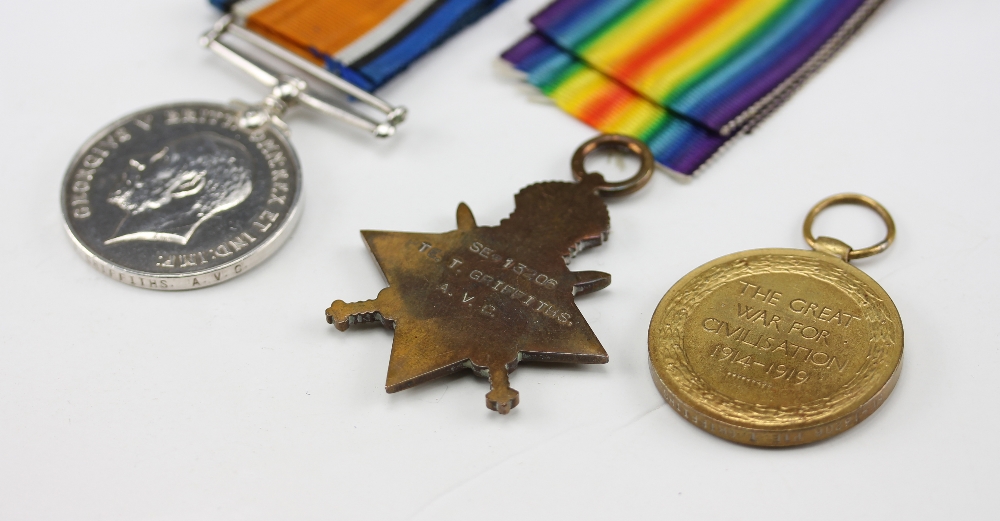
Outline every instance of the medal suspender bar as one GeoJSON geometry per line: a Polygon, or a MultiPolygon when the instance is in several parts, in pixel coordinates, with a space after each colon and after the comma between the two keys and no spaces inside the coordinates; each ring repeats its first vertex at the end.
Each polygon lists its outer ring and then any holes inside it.
{"type": "Polygon", "coordinates": [[[405,119],[406,111],[404,107],[396,107],[290,51],[260,36],[236,23],[231,15],[225,15],[200,39],[203,45],[237,66],[265,85],[273,89],[272,95],[264,102],[264,108],[276,115],[282,114],[290,102],[298,102],[351,125],[371,133],[377,137],[388,137],[394,134],[397,125],[405,119]],[[234,38],[251,47],[281,60],[345,95],[346,99],[355,99],[355,104],[324,100],[312,93],[308,82],[298,77],[283,75],[264,66],[234,45],[227,42],[227,38],[234,38]],[[380,121],[357,109],[358,102],[384,114],[384,120],[380,121]]]}

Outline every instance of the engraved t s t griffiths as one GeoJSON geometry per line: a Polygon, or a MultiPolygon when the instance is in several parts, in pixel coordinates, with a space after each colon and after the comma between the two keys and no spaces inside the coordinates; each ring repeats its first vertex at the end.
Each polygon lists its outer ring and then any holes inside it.
{"type": "Polygon", "coordinates": [[[631,138],[605,135],[583,144],[573,158],[573,172],[579,183],[547,182],[528,186],[515,196],[515,211],[498,226],[479,226],[465,203],[458,205],[456,230],[438,234],[367,231],[361,232],[389,284],[374,300],[354,303],[335,301],[326,311],[326,320],[343,330],[356,323],[377,321],[395,331],[385,390],[392,393],[465,368],[489,378],[491,389],[486,398],[487,407],[504,415],[519,403],[519,392],[509,387],[508,374],[522,361],[577,363],[606,363],[609,357],[575,304],[573,297],[605,288],[610,284],[610,275],[597,271],[572,272],[567,267],[570,257],[587,248],[600,245],[606,240],[610,223],[607,207],[600,196],[625,195],[641,188],[653,173],[653,158],[647,146],[631,138]],[[626,181],[608,184],[600,174],[587,174],[583,167],[584,156],[602,146],[623,146],[642,157],[640,172],[626,181]]]}
{"type": "Polygon", "coordinates": [[[904,331],[892,300],[876,282],[848,262],[884,251],[894,239],[895,229],[890,214],[873,199],[857,194],[842,194],[823,200],[809,212],[803,229],[807,242],[815,251],[784,249],[751,250],[722,257],[697,268],[675,284],[658,304],[649,328],[649,363],[655,384],[670,406],[690,422],[721,438],[745,444],[763,446],[792,446],[818,441],[847,430],[874,412],[891,392],[900,374],[904,331]],[[877,211],[889,229],[885,240],[869,248],[854,250],[837,239],[812,237],[812,221],[821,210],[834,204],[861,204],[877,211]]]}
{"type": "Polygon", "coordinates": [[[302,104],[370,132],[377,137],[389,137],[405,116],[405,108],[394,107],[233,22],[226,15],[202,39],[202,44],[229,60],[272,89],[260,104],[177,103],[148,109],[127,116],[102,129],[80,149],[65,175],[62,193],[62,207],[70,237],[90,264],[114,280],[140,287],[161,290],[196,289],[228,280],[245,272],[274,252],[287,238],[298,219],[301,181],[298,158],[286,139],[288,130],[281,117],[291,105],[302,104]],[[251,47],[385,114],[384,122],[316,96],[305,80],[271,71],[242,53],[251,47]],[[244,42],[235,48],[220,39],[227,34],[244,42]]]}

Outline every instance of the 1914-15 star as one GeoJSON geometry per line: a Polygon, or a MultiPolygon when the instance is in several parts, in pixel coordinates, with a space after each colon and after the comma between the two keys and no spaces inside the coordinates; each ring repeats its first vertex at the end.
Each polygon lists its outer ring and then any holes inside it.
{"type": "Polygon", "coordinates": [[[585,248],[602,244],[610,226],[607,208],[595,191],[596,179],[585,178],[581,183],[550,182],[531,185],[515,195],[515,211],[497,227],[478,227],[470,209],[463,202],[457,209],[457,230],[440,234],[370,231],[361,232],[389,284],[374,300],[352,303],[336,300],[326,311],[326,319],[342,331],[357,323],[378,322],[395,331],[386,384],[389,394],[467,368],[490,379],[491,390],[486,396],[487,407],[505,415],[520,402],[518,392],[509,387],[508,375],[521,360],[570,363],[606,363],[609,357],[573,301],[575,296],[603,289],[611,282],[609,274],[594,271],[572,272],[567,267],[568,259],[585,248]]]}

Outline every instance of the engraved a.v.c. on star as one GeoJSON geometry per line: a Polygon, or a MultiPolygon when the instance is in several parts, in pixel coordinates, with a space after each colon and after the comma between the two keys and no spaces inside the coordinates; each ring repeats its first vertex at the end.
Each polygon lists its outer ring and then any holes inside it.
{"type": "Polygon", "coordinates": [[[531,185],[515,196],[516,210],[497,227],[478,227],[470,209],[463,203],[457,208],[458,229],[440,234],[370,231],[361,232],[389,284],[374,300],[352,303],[337,300],[326,311],[326,319],[342,331],[357,323],[377,322],[395,331],[385,388],[390,393],[466,368],[490,379],[491,391],[486,395],[487,407],[506,415],[519,401],[518,392],[509,387],[508,373],[522,360],[570,363],[606,363],[609,357],[573,301],[575,296],[603,289],[611,282],[609,274],[594,271],[572,272],[567,267],[568,259],[583,249],[601,244],[607,238],[609,219],[606,206],[595,193],[593,178],[577,184],[554,182],[531,185]]]}

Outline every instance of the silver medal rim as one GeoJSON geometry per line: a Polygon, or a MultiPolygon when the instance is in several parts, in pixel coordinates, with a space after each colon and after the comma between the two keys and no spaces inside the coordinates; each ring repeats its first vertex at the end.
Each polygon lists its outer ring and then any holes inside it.
{"type": "Polygon", "coordinates": [[[173,274],[153,273],[126,267],[107,260],[89,248],[77,235],[73,229],[64,199],[68,185],[73,177],[74,167],[90,148],[94,146],[110,131],[133,119],[138,115],[163,110],[177,108],[208,107],[230,111],[235,110],[232,105],[200,101],[188,101],[162,104],[132,112],[109,123],[93,134],[76,152],[67,166],[59,195],[59,205],[65,231],[78,252],[90,266],[110,278],[126,285],[142,287],[164,291],[184,291],[214,286],[243,274],[261,263],[279,249],[288,240],[300,218],[302,202],[302,183],[301,166],[296,152],[281,129],[273,127],[272,135],[288,149],[295,171],[296,182],[291,205],[287,216],[272,234],[257,247],[220,265],[194,272],[173,274]],[[203,277],[208,277],[207,281],[196,286],[177,287],[203,277]],[[226,275],[215,281],[214,274],[229,271],[226,275]]]}

